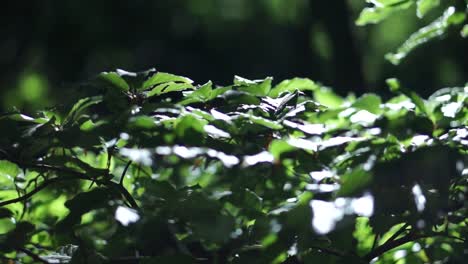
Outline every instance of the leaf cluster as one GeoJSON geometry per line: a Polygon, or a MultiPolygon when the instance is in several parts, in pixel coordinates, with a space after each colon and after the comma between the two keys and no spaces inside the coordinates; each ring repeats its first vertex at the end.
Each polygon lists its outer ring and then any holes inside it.
{"type": "Polygon", "coordinates": [[[307,79],[295,78],[272,86],[272,79],[250,80],[236,76],[232,85],[221,87],[211,84],[195,85],[189,78],[151,70],[134,74],[121,70],[101,74],[81,88],[82,97],[72,106],[43,111],[33,116],[20,113],[9,113],[0,117],[0,164],[1,197],[0,250],[6,259],[50,263],[312,263],[324,259],[329,263],[344,261],[360,263],[376,258],[384,263],[393,256],[386,253],[397,248],[413,255],[416,263],[460,256],[467,234],[465,197],[467,193],[466,151],[468,143],[468,87],[442,89],[425,100],[393,79],[387,81],[395,97],[385,101],[376,94],[341,97],[328,88],[307,79]]]}

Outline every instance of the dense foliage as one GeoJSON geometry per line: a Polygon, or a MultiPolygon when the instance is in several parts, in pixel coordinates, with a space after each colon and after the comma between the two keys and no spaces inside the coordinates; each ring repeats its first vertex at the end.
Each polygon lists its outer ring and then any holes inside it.
{"type": "MultiPolygon", "coordinates": [[[[370,260],[398,246],[415,261],[443,259],[466,248],[466,191],[468,175],[466,171],[466,147],[468,143],[468,87],[443,89],[426,100],[400,86],[396,80],[389,80],[389,85],[398,95],[385,102],[375,94],[341,98],[328,89],[306,79],[291,79],[271,87],[271,78],[255,81],[236,77],[232,86],[215,88],[210,82],[195,88],[189,79],[161,72],[150,71],[137,74],[120,71],[101,74],[96,81],[82,88],[88,95],[66,111],[59,109],[44,111],[36,118],[17,113],[3,116],[1,122],[2,235],[0,244],[6,258],[19,258],[34,251],[47,261],[66,260],[74,251],[72,263],[94,263],[141,259],[146,263],[162,263],[166,261],[193,262],[197,260],[211,262],[267,263],[298,260],[308,263],[332,256],[370,260]],[[57,246],[76,249],[56,251],[57,246]],[[409,240],[418,242],[402,245],[409,240]]],[[[395,257],[388,254],[381,257],[383,261],[395,257]]]]}
{"type": "MultiPolygon", "coordinates": [[[[468,87],[443,88],[424,100],[396,79],[386,81],[393,96],[384,99],[375,94],[339,96],[329,88],[305,78],[295,78],[272,85],[272,78],[250,80],[236,76],[231,86],[217,86],[211,83],[196,86],[189,78],[152,70],[136,73],[121,70],[103,73],[76,88],[76,104],[60,105],[32,115],[15,111],[0,115],[0,260],[9,263],[187,263],[375,263],[418,263],[437,262],[463,263],[466,258],[468,226],[466,197],[468,193],[468,87]]],[[[396,64],[417,46],[444,33],[450,25],[461,24],[465,15],[450,6],[438,20],[412,35],[396,53],[389,54],[387,58],[396,64]]],[[[375,23],[416,1],[372,1],[376,6],[364,10],[357,24],[375,23]]],[[[422,16],[439,1],[419,1],[417,15],[422,16]]]]}

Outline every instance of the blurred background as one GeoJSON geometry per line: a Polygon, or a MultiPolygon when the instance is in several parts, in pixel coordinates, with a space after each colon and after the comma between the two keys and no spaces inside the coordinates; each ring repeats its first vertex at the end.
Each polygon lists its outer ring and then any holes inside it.
{"type": "Polygon", "coordinates": [[[13,106],[26,112],[68,101],[76,84],[91,78],[100,72],[120,68],[130,71],[139,71],[154,67],[158,70],[187,76],[200,85],[210,80],[220,85],[231,84],[234,75],[255,79],[273,76],[277,82],[285,78],[307,77],[333,88],[340,94],[374,92],[386,94],[385,78],[399,77],[404,85],[425,96],[442,87],[464,85],[468,73],[467,45],[456,30],[450,31],[446,39],[433,41],[414,51],[397,67],[384,60],[384,54],[395,50],[412,32],[436,19],[444,5],[421,20],[415,17],[415,6],[376,25],[357,27],[354,22],[367,2],[363,0],[337,0],[329,1],[307,0],[173,0],[167,1],[125,0],[31,1],[6,1],[0,9],[0,111],[11,110],[13,106]]]}

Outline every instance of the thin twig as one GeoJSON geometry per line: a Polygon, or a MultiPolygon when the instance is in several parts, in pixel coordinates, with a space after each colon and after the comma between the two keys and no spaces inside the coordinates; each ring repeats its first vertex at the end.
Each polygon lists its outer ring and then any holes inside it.
{"type": "Polygon", "coordinates": [[[94,181],[105,186],[114,188],[123,195],[124,198],[130,203],[133,208],[139,208],[138,205],[131,195],[123,186],[112,181],[98,181],[95,179],[90,178],[84,173],[79,172],[74,170],[62,167],[58,167],[47,164],[23,164],[13,161],[11,161],[23,167],[33,168],[41,170],[46,170],[65,173],[71,175],[71,177],[58,177],[46,180],[39,186],[35,189],[29,193],[17,198],[1,202],[0,203],[0,207],[10,204],[22,201],[29,198],[49,185],[56,182],[63,180],[79,179],[86,180],[94,181]]]}
{"type": "Polygon", "coordinates": [[[372,250],[374,250],[378,243],[379,238],[380,234],[376,233],[378,234],[375,234],[374,239],[372,246],[372,250]]]}
{"type": "Polygon", "coordinates": [[[123,185],[123,180],[124,182],[125,175],[132,162],[133,161],[129,160],[125,167],[121,176],[119,184],[122,185],[123,185]]]}
{"type": "Polygon", "coordinates": [[[448,236],[445,234],[440,233],[422,234],[418,234],[411,232],[409,234],[401,238],[393,240],[388,240],[382,245],[376,248],[370,252],[366,255],[364,257],[365,260],[370,261],[375,258],[382,255],[388,251],[389,251],[406,243],[414,241],[425,238],[436,237],[443,237],[458,240],[464,242],[466,241],[462,238],[452,236],[448,236]]]}
{"type": "Polygon", "coordinates": [[[28,249],[27,248],[23,248],[19,247],[21,248],[16,248],[17,250],[22,252],[29,256],[30,257],[36,262],[42,263],[45,264],[50,264],[49,262],[42,258],[38,255],[34,253],[28,249]]]}
{"type": "Polygon", "coordinates": [[[387,243],[387,242],[395,240],[399,236],[405,231],[406,231],[406,228],[410,225],[409,223],[405,223],[402,227],[389,238],[385,243],[387,243]]]}
{"type": "Polygon", "coordinates": [[[326,248],[315,246],[311,246],[312,249],[316,249],[325,253],[336,256],[341,257],[345,257],[347,254],[341,251],[334,249],[330,248],[326,248]]]}
{"type": "Polygon", "coordinates": [[[123,185],[117,183],[110,181],[112,182],[108,182],[108,186],[112,186],[114,188],[120,193],[121,193],[126,200],[130,203],[131,207],[135,209],[139,209],[139,207],[134,198],[133,197],[123,185]]]}
{"type": "Polygon", "coordinates": [[[370,261],[375,258],[387,252],[388,251],[404,244],[418,239],[428,237],[424,235],[418,235],[414,233],[413,233],[408,234],[408,235],[398,239],[394,240],[387,240],[383,245],[379,246],[364,256],[365,261],[370,261]]]}
{"type": "Polygon", "coordinates": [[[45,181],[40,185],[30,192],[16,198],[0,202],[0,207],[2,207],[11,204],[24,201],[30,198],[34,195],[39,192],[46,187],[51,184],[57,182],[61,180],[63,180],[63,178],[59,178],[57,177],[55,178],[49,179],[45,181]]]}

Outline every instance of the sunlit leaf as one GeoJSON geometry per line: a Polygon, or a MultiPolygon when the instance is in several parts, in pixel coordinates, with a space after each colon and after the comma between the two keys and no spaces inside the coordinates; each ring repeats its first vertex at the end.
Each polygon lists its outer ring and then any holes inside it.
{"type": "Polygon", "coordinates": [[[182,83],[170,82],[166,82],[157,85],[153,88],[147,93],[147,97],[151,97],[171,92],[179,91],[183,91],[188,89],[192,89],[194,87],[189,83],[182,83]]]}
{"type": "Polygon", "coordinates": [[[143,85],[142,89],[148,89],[154,86],[166,83],[178,84],[178,86],[185,86],[181,84],[184,84],[190,87],[193,82],[193,81],[188,78],[185,77],[172,74],[163,72],[158,72],[152,76],[147,80],[143,83],[143,85]]]}
{"type": "Polygon", "coordinates": [[[277,122],[273,121],[260,117],[259,117],[252,115],[248,115],[248,118],[254,123],[267,127],[272,129],[277,130],[282,128],[282,125],[277,122]]]}
{"type": "Polygon", "coordinates": [[[401,0],[383,1],[369,0],[367,1],[375,5],[372,7],[367,7],[362,10],[356,22],[357,25],[362,26],[368,24],[375,24],[380,22],[388,17],[393,13],[397,11],[406,9],[410,7],[414,2],[410,0],[401,0]]]}
{"type": "Polygon", "coordinates": [[[367,94],[362,96],[358,99],[352,104],[352,107],[369,111],[371,113],[376,114],[380,114],[382,111],[381,107],[380,109],[381,101],[380,97],[374,94],[367,94]]]}
{"type": "Polygon", "coordinates": [[[104,81],[111,86],[116,88],[121,91],[128,91],[130,88],[127,82],[118,74],[114,72],[104,72],[99,75],[99,78],[104,81]]]}
{"type": "Polygon", "coordinates": [[[421,18],[428,12],[432,9],[436,7],[440,4],[440,0],[418,0],[417,3],[417,14],[419,18],[421,18]]]}
{"type": "Polygon", "coordinates": [[[271,77],[267,77],[266,79],[262,80],[250,80],[243,78],[239,76],[235,76],[234,80],[234,84],[238,87],[239,85],[238,90],[244,91],[257,96],[266,96],[270,92],[272,79],[271,77]]]}
{"type": "Polygon", "coordinates": [[[327,107],[332,108],[337,108],[341,106],[343,102],[343,98],[342,98],[336,94],[330,89],[325,87],[321,87],[321,88],[314,91],[314,99],[319,103],[327,107]]]}
{"type": "Polygon", "coordinates": [[[292,92],[296,90],[301,91],[312,91],[318,88],[319,87],[316,83],[309,79],[303,78],[293,78],[295,79],[285,80],[280,83],[273,88],[271,90],[268,95],[273,98],[274,98],[278,97],[281,93],[286,92],[292,92]]]}
{"type": "Polygon", "coordinates": [[[188,94],[186,100],[183,101],[182,104],[197,102],[206,102],[213,99],[227,91],[231,89],[230,87],[221,87],[213,89],[213,85],[211,81],[199,87],[194,91],[188,94]]]}
{"type": "Polygon", "coordinates": [[[468,26],[467,24],[465,25],[464,26],[460,33],[463,38],[464,38],[468,37],[468,26]]]}
{"type": "Polygon", "coordinates": [[[395,53],[389,53],[384,57],[392,63],[392,64],[397,65],[413,50],[423,44],[440,36],[444,34],[451,25],[456,25],[462,23],[465,19],[466,15],[462,13],[456,11],[454,7],[449,7],[442,16],[437,19],[427,26],[420,29],[414,33],[399,47],[395,53]]]}
{"type": "Polygon", "coordinates": [[[283,153],[296,149],[284,140],[275,140],[270,144],[269,149],[269,151],[277,161],[280,157],[283,153]]]}

